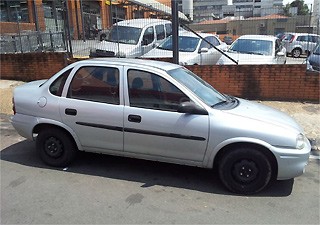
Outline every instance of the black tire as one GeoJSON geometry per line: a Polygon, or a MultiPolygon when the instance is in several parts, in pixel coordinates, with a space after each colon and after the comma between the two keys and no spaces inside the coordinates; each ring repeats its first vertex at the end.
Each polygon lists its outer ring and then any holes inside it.
{"type": "Polygon", "coordinates": [[[243,147],[229,151],[223,156],[218,169],[220,178],[225,187],[231,191],[236,193],[243,194],[251,194],[256,193],[260,191],[266,187],[270,183],[272,176],[272,167],[270,162],[265,154],[256,149],[243,147]]]}
{"type": "Polygon", "coordinates": [[[291,55],[292,53],[292,57],[297,58],[299,58],[300,57],[302,53],[301,49],[297,48],[295,48],[294,50],[293,48],[291,55]]]}
{"type": "Polygon", "coordinates": [[[48,165],[56,167],[65,167],[69,165],[73,161],[75,157],[77,152],[77,148],[73,140],[68,133],[61,129],[55,128],[50,128],[48,129],[41,130],[37,137],[36,144],[37,150],[39,153],[41,159],[48,165]]]}

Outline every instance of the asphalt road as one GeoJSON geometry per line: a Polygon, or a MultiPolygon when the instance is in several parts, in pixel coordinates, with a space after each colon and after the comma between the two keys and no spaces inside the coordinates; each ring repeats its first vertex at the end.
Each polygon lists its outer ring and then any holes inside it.
{"type": "Polygon", "coordinates": [[[8,117],[1,114],[1,224],[132,224],[223,224],[319,224],[319,169],[320,161],[316,159],[311,159],[306,169],[306,173],[298,178],[285,181],[277,181],[268,189],[256,195],[250,196],[240,196],[232,194],[226,191],[212,171],[204,169],[109,156],[85,153],[80,154],[75,162],[68,168],[60,169],[48,167],[41,162],[35,150],[35,143],[24,139],[17,134],[8,121],[8,117]]]}

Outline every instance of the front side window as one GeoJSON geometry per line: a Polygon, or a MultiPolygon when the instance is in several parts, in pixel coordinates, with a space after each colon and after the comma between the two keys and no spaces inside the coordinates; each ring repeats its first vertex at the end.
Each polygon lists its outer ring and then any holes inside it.
{"type": "Polygon", "coordinates": [[[90,101],[106,103],[111,104],[120,104],[119,91],[119,70],[116,68],[107,67],[89,66],[81,67],[75,74],[71,82],[68,92],[68,98],[90,101]]]}
{"type": "Polygon", "coordinates": [[[128,84],[130,107],[136,107],[152,109],[170,111],[174,111],[176,112],[180,103],[186,101],[190,101],[188,97],[183,93],[174,85],[165,79],[159,76],[149,72],[137,70],[128,70],[128,84]]]}

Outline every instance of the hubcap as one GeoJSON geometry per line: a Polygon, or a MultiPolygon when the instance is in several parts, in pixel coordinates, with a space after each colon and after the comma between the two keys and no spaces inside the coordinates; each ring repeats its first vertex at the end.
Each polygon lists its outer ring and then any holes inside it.
{"type": "Polygon", "coordinates": [[[63,151],[63,146],[60,140],[54,137],[49,137],[45,142],[45,150],[46,154],[50,156],[50,157],[57,158],[62,155],[63,151]]]}
{"type": "Polygon", "coordinates": [[[300,51],[298,50],[294,50],[293,55],[295,57],[299,57],[300,55],[300,51]]]}
{"type": "Polygon", "coordinates": [[[233,171],[233,175],[236,180],[243,183],[249,183],[256,179],[257,176],[259,171],[257,165],[256,167],[256,163],[254,161],[246,160],[242,160],[234,164],[233,171]]]}

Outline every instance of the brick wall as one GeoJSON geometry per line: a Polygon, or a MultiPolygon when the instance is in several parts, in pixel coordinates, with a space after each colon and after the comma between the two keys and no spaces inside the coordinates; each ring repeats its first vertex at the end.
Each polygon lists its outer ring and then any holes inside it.
{"type": "MultiPolygon", "coordinates": [[[[0,22],[0,33],[3,34],[11,33],[12,34],[18,34],[19,30],[18,25],[16,22],[0,22]]],[[[20,31],[27,31],[25,30],[31,31],[35,31],[35,24],[33,23],[19,23],[20,31]]]]}
{"type": "Polygon", "coordinates": [[[306,65],[300,64],[295,65],[234,65],[222,66],[218,65],[210,66],[189,66],[187,67],[213,86],[219,91],[232,95],[249,99],[270,100],[278,100],[301,101],[306,100],[319,102],[319,73],[313,72],[306,72],[306,65]]]}
{"type": "MultiPolygon", "coordinates": [[[[306,66],[300,64],[296,65],[233,65],[223,66],[219,65],[207,66],[186,66],[191,70],[201,77],[221,92],[232,95],[249,99],[270,100],[303,101],[312,101],[319,102],[319,77],[319,73],[306,72],[306,66]]],[[[29,81],[39,79],[45,79],[50,77],[69,63],[77,60],[69,60],[67,53],[27,53],[25,54],[11,54],[1,55],[1,79],[7,79],[29,81]]]]}
{"type": "Polygon", "coordinates": [[[0,71],[1,79],[17,80],[26,81],[30,81],[40,79],[47,79],[67,65],[68,65],[67,57],[69,56],[65,53],[25,53],[23,54],[1,54],[1,64],[0,71]]]}

